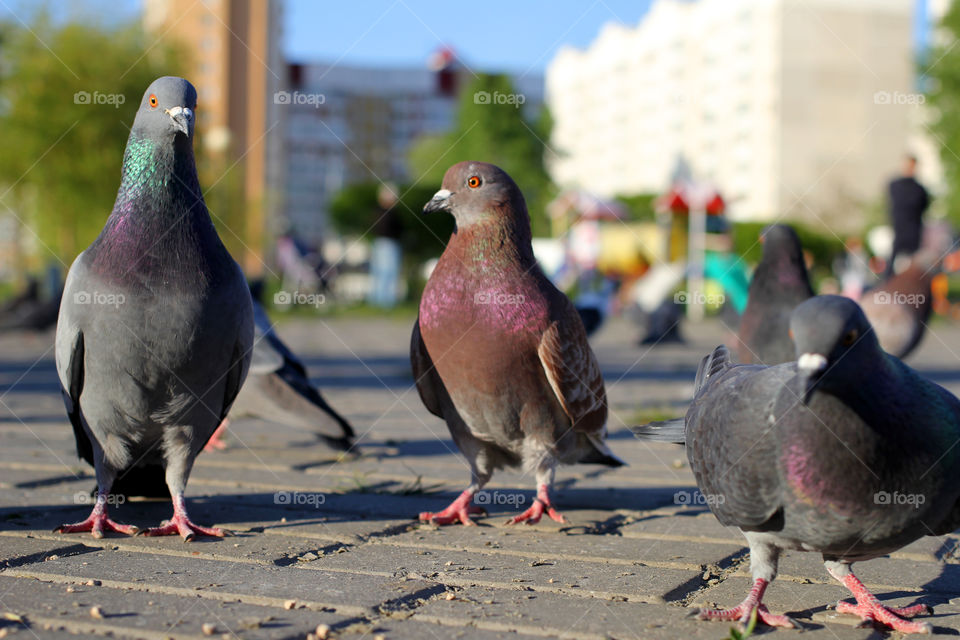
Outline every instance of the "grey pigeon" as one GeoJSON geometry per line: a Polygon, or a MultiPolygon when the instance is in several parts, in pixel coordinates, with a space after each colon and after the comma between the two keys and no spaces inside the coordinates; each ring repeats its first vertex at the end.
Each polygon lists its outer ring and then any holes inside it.
{"type": "Polygon", "coordinates": [[[800,241],[795,231],[788,225],[776,224],[768,227],[762,232],[763,254],[750,282],[748,302],[743,314],[739,331],[738,357],[741,362],[772,365],[793,360],[794,348],[789,335],[789,324],[790,314],[797,305],[814,295],[806,269],[800,241]]]}
{"type": "Polygon", "coordinates": [[[223,536],[223,529],[195,526],[188,517],[183,494],[195,457],[229,410],[248,372],[253,338],[253,315],[249,291],[241,270],[220,241],[204,203],[196,171],[192,144],[197,91],[182,78],[162,77],[148,86],[134,120],[123,159],[121,182],[114,208],[98,238],[76,258],[68,275],[56,333],[56,362],[67,412],[73,427],[79,455],[95,466],[98,489],[95,507],[86,521],[57,528],[63,532],[91,531],[95,538],[107,531],[132,534],[137,528],[109,520],[106,505],[115,480],[129,474],[140,482],[166,484],[173,501],[173,517],[144,535],[223,536]]]}
{"type": "MultiPolygon", "coordinates": [[[[230,417],[253,416],[272,422],[309,430],[330,447],[340,452],[352,449],[355,434],[349,422],[334,410],[310,381],[305,365],[279,338],[263,308],[254,300],[255,336],[252,359],[248,377],[231,410],[230,417]]],[[[207,449],[224,447],[217,444],[218,430],[207,444],[207,449]]],[[[226,429],[226,419],[221,428],[226,429]]]]}
{"type": "Polygon", "coordinates": [[[538,266],[532,250],[530,224],[523,196],[513,180],[498,167],[480,162],[460,162],[446,171],[440,191],[425,205],[424,212],[446,211],[454,216],[456,227],[424,290],[411,341],[411,361],[418,391],[428,411],[445,420],[455,442],[472,467],[472,484],[442,512],[419,514],[424,522],[473,524],[468,515],[483,511],[471,505],[473,494],[484,486],[497,468],[522,466],[536,475],[537,498],[530,508],[509,521],[536,523],[544,513],[557,522],[566,521],[552,506],[549,495],[557,463],[591,462],[615,466],[623,464],[605,445],[607,406],[602,374],[588,343],[582,321],[570,301],[551,284],[538,266]]]}
{"type": "Polygon", "coordinates": [[[866,316],[873,326],[881,346],[887,352],[899,358],[905,358],[918,346],[924,334],[932,309],[932,280],[939,271],[938,259],[929,251],[921,251],[914,255],[907,269],[863,294],[860,303],[866,316]]]}
{"type": "Polygon", "coordinates": [[[797,362],[773,366],[733,365],[723,345],[702,361],[695,381],[695,397],[685,419],[633,429],[639,437],[685,442],[692,471],[708,505],[723,525],[740,527],[749,544],[754,587],[740,606],[724,611],[700,610],[700,618],[747,621],[755,609],[763,622],[783,627],[796,624],[784,615],[772,615],[761,603],[763,592],[776,575],[779,555],[785,550],[821,552],[827,571],[852,591],[857,603],[839,602],[837,611],[858,615],[865,621],[877,621],[902,632],[930,632],[930,625],[905,619],[930,610],[923,604],[897,609],[883,606],[852,573],[850,563],[886,555],[926,535],[943,535],[960,526],[960,453],[955,446],[960,432],[960,400],[881,349],[867,319],[854,301],[840,296],[819,296],[802,303],[793,313],[790,326],[796,342],[797,362]]]}

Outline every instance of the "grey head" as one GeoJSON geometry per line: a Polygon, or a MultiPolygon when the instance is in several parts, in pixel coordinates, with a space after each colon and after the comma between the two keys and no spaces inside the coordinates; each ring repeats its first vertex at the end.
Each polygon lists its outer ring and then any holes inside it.
{"type": "Polygon", "coordinates": [[[884,362],[885,356],[880,348],[875,332],[858,304],[849,298],[833,295],[823,295],[810,298],[795,308],[790,318],[790,332],[796,346],[797,368],[803,383],[804,402],[808,401],[813,391],[819,390],[841,396],[848,390],[864,383],[864,378],[884,362]]]}
{"type": "Polygon", "coordinates": [[[763,246],[763,255],[764,261],[770,261],[776,259],[792,262],[803,265],[803,255],[800,240],[795,230],[787,224],[774,224],[765,228],[761,234],[760,239],[763,246]]]}
{"type": "Polygon", "coordinates": [[[479,222],[496,220],[510,224],[519,222],[529,229],[529,220],[524,199],[518,186],[506,172],[492,164],[474,161],[464,161],[454,165],[446,172],[440,189],[424,207],[423,212],[446,211],[454,216],[458,229],[464,229],[479,222]]]}
{"type": "Polygon", "coordinates": [[[197,96],[197,92],[191,83],[181,77],[163,76],[152,82],[143,95],[131,132],[141,137],[161,142],[172,142],[178,138],[182,138],[192,143],[197,96]]]}

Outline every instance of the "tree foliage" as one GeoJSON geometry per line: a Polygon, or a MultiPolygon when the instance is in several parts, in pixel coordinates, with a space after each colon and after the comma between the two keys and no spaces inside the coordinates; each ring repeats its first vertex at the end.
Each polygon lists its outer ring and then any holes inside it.
{"type": "Polygon", "coordinates": [[[122,156],[134,115],[145,88],[159,75],[179,75],[184,64],[172,49],[156,44],[136,25],[103,26],[86,22],[55,22],[46,12],[38,12],[26,26],[11,18],[0,24],[0,129],[3,133],[3,152],[0,156],[0,215],[14,215],[27,230],[24,237],[35,237],[39,249],[38,264],[56,258],[67,264],[97,236],[112,207],[119,183],[122,156]]]}
{"type": "Polygon", "coordinates": [[[479,74],[460,94],[455,128],[446,134],[422,137],[409,152],[409,163],[415,175],[420,177],[418,183],[430,185],[435,191],[439,187],[444,173],[452,165],[465,159],[493,163],[508,172],[521,189],[527,202],[535,235],[545,235],[549,228],[545,212],[546,204],[556,194],[543,163],[552,124],[545,109],[536,120],[529,120],[518,103],[520,99],[508,76],[496,74],[479,74]]]}
{"type": "Polygon", "coordinates": [[[927,56],[924,75],[929,81],[928,99],[937,114],[932,129],[940,145],[940,155],[948,191],[942,201],[948,218],[956,225],[960,224],[960,132],[960,47],[956,47],[960,34],[960,3],[952,3],[941,23],[942,38],[937,38],[937,43],[927,56]]]}
{"type": "MultiPolygon", "coordinates": [[[[399,185],[397,190],[400,197],[396,207],[402,231],[400,241],[404,256],[417,265],[430,258],[439,257],[453,229],[453,217],[444,213],[422,214],[423,207],[439,187],[420,183],[415,185],[399,185]]],[[[364,182],[345,187],[331,201],[329,209],[334,228],[341,234],[364,236],[372,239],[371,232],[382,211],[376,199],[380,184],[375,182],[364,182]]]]}

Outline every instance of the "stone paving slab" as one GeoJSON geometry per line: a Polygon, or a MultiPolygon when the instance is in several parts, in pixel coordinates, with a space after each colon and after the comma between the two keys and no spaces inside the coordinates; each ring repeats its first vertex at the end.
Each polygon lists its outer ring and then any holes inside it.
{"type": "MultiPolygon", "coordinates": [[[[90,505],[84,501],[94,482],[91,469],[76,457],[71,429],[64,415],[50,349],[54,334],[0,338],[0,633],[23,638],[107,637],[156,638],[303,638],[319,624],[328,624],[332,637],[371,640],[375,638],[726,638],[730,625],[685,619],[688,607],[700,604],[734,606],[749,590],[749,558],[740,532],[722,526],[697,500],[692,477],[681,446],[637,441],[626,428],[640,414],[683,415],[699,359],[727,337],[728,329],[715,321],[687,331],[690,344],[636,347],[636,328],[615,319],[592,340],[608,384],[610,445],[630,466],[616,469],[585,465],[558,469],[554,501],[571,522],[565,526],[546,520],[534,526],[506,526],[503,521],[534,498],[534,479],[518,471],[499,472],[487,488],[491,503],[476,527],[435,527],[414,522],[417,512],[444,508],[469,481],[468,467],[455,451],[444,424],[422,407],[409,375],[406,351],[412,319],[328,319],[283,323],[278,330],[304,358],[329,401],[353,422],[359,435],[359,455],[341,456],[324,448],[310,433],[251,419],[234,420],[227,434],[228,451],[200,455],[186,493],[196,521],[231,528],[235,537],[184,544],[180,539],[52,534],[54,525],[84,518],[90,505]],[[26,624],[2,618],[4,612],[23,616],[26,624]],[[89,615],[93,605],[102,607],[103,619],[89,615]]],[[[856,565],[857,574],[885,600],[900,605],[922,600],[937,606],[931,622],[939,632],[960,634],[960,537],[923,538],[891,556],[856,565]]],[[[803,637],[845,640],[890,637],[885,631],[853,628],[856,618],[836,615],[831,606],[847,593],[827,575],[817,554],[787,553],[766,599],[772,611],[790,611],[808,628],[803,637]]],[[[937,324],[911,363],[955,392],[960,392],[960,365],[944,344],[960,344],[960,328],[937,324]]],[[[146,527],[170,516],[170,502],[132,500],[110,511],[116,519],[146,527]]]]}

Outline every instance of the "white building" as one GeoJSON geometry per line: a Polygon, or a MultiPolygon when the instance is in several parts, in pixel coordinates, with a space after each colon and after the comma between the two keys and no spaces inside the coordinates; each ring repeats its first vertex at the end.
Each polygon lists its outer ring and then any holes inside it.
{"type": "Polygon", "coordinates": [[[546,78],[547,101],[555,121],[551,173],[561,187],[584,188],[603,196],[664,191],[679,157],[685,158],[696,176],[714,181],[725,195],[734,219],[818,218],[834,227],[853,222],[850,212],[883,196],[883,186],[908,150],[908,114],[923,97],[913,92],[912,3],[906,0],[658,0],[636,28],[609,23],[587,50],[562,49],[550,63],[546,78]]]}

